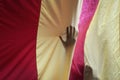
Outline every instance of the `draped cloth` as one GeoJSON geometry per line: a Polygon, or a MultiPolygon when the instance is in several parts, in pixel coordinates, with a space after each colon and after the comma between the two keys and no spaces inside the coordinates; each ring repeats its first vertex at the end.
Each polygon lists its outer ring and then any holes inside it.
{"type": "Polygon", "coordinates": [[[99,0],[99,3],[94,17],[87,32],[86,38],[85,41],[85,56],[88,63],[87,64],[91,66],[93,70],[94,77],[98,78],[100,80],[120,80],[120,0],[99,0]]]}
{"type": "Polygon", "coordinates": [[[98,2],[98,0],[83,0],[82,8],[80,18],[78,27],[79,29],[77,40],[75,49],[73,58],[71,68],[70,76],[70,80],[83,80],[84,66],[84,43],[87,30],[91,21],[97,6],[98,2]]]}
{"type": "Polygon", "coordinates": [[[0,3],[0,80],[37,80],[37,74],[36,57],[36,43],[37,31],[39,16],[41,0],[1,0],[0,3]]]}
{"type": "Polygon", "coordinates": [[[76,6],[77,0],[28,0],[30,1],[23,0],[25,1],[19,0],[15,1],[11,0],[2,0],[0,4],[0,60],[0,80],[38,80],[36,79],[43,80],[68,80],[72,54],[73,45],[66,48],[63,45],[59,37],[63,35],[66,28],[68,26],[71,24],[73,12],[74,7],[76,6]],[[41,6],[41,12],[40,9],[40,4],[41,6]]]}
{"type": "Polygon", "coordinates": [[[73,13],[71,26],[75,27],[77,33],[78,31],[79,18],[81,11],[83,0],[78,0],[77,5],[74,10],[73,13]]]}
{"type": "Polygon", "coordinates": [[[37,63],[38,79],[41,80],[68,80],[69,76],[70,65],[71,63],[72,53],[73,45],[68,47],[69,48],[65,48],[62,43],[59,37],[63,35],[66,29],[66,27],[70,25],[72,20],[73,10],[76,5],[77,1],[78,0],[42,0],[41,6],[41,10],[40,14],[38,30],[37,37],[37,44],[36,49],[37,63]]]}

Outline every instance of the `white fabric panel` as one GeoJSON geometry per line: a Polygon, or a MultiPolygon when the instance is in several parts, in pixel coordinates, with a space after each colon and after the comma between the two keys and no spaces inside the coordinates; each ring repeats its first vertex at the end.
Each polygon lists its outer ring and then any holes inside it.
{"type": "Polygon", "coordinates": [[[73,46],[71,46],[65,49],[59,37],[60,36],[65,33],[66,27],[70,25],[72,20],[72,16],[73,10],[75,6],[71,6],[75,4],[77,0],[42,0],[41,10],[40,15],[39,23],[37,37],[37,48],[36,53],[37,57],[37,61],[38,79],[41,80],[68,80],[69,76],[70,65],[71,63],[72,50],[73,46]]]}
{"type": "Polygon", "coordinates": [[[98,80],[120,80],[120,0],[100,0],[99,3],[97,10],[89,28],[86,36],[85,45],[85,57],[88,62],[87,64],[91,66],[93,70],[94,76],[98,78],[100,79],[98,80]]]}
{"type": "Polygon", "coordinates": [[[77,5],[74,10],[73,12],[72,23],[71,25],[75,27],[75,28],[78,33],[78,26],[80,18],[80,16],[82,5],[83,0],[78,0],[77,5]]]}

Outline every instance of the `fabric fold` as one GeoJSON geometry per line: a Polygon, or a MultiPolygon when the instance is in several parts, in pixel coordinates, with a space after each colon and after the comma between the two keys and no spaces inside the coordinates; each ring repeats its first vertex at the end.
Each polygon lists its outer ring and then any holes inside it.
{"type": "Polygon", "coordinates": [[[42,0],[40,16],[39,21],[38,31],[37,36],[37,43],[36,47],[37,47],[36,51],[37,61],[38,79],[41,80],[68,80],[69,76],[70,67],[72,54],[73,46],[75,45],[70,46],[66,49],[63,45],[59,37],[65,35],[66,28],[71,24],[73,12],[74,7],[76,6],[77,0],[42,0]],[[72,5],[74,6],[71,6],[72,5]]]}
{"type": "Polygon", "coordinates": [[[10,0],[1,0],[0,3],[0,80],[37,80],[37,74],[36,57],[36,39],[39,16],[40,10],[41,0],[28,0],[30,1],[22,0],[16,0],[18,1],[10,0]]]}
{"type": "Polygon", "coordinates": [[[86,35],[86,33],[87,31],[93,16],[94,16],[95,11],[97,7],[98,1],[99,0],[83,0],[83,2],[81,12],[79,21],[78,30],[79,30],[76,44],[74,51],[74,53],[71,67],[70,80],[83,80],[84,70],[84,64],[85,66],[84,57],[84,43],[86,35]]]}
{"type": "Polygon", "coordinates": [[[120,28],[120,4],[120,0],[115,0],[117,1],[111,0],[100,0],[99,3],[99,4],[94,17],[91,23],[89,30],[87,32],[85,43],[85,55],[89,65],[92,67],[93,71],[94,77],[99,79],[100,80],[120,80],[120,47],[120,28]]]}

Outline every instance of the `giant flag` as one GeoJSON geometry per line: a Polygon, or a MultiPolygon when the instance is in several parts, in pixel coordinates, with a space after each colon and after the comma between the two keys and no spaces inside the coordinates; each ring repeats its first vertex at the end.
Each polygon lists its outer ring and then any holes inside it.
{"type": "Polygon", "coordinates": [[[70,25],[72,20],[72,16],[73,10],[76,5],[77,1],[73,0],[1,0],[0,3],[0,80],[51,80],[68,80],[69,76],[70,64],[71,64],[72,52],[73,46],[71,46],[66,49],[59,38],[59,36],[63,36],[66,29],[66,27],[70,25]]]}

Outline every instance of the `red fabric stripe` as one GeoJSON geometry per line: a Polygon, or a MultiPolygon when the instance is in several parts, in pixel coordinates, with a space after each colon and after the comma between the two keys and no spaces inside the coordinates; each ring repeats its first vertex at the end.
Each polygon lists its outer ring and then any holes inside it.
{"type": "Polygon", "coordinates": [[[37,75],[36,58],[36,40],[38,23],[40,10],[41,0],[1,0],[0,3],[0,80],[37,80],[37,75]]]}
{"type": "Polygon", "coordinates": [[[82,11],[80,17],[79,26],[78,24],[79,30],[78,36],[75,49],[73,58],[72,63],[70,75],[70,80],[83,80],[84,68],[84,45],[86,33],[88,29],[88,28],[93,16],[94,16],[94,13],[96,9],[98,2],[98,0],[83,0],[82,11]]]}

